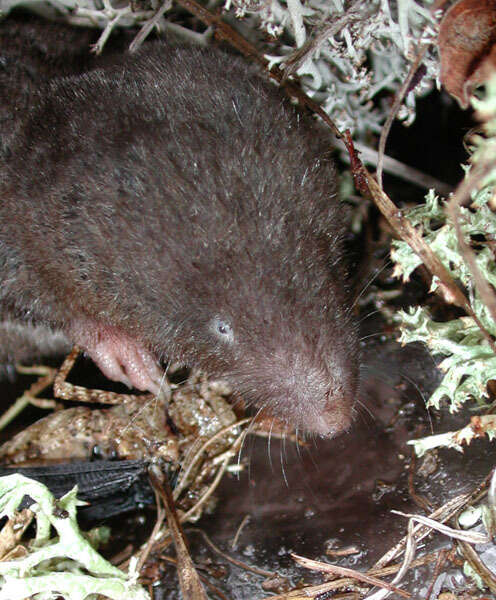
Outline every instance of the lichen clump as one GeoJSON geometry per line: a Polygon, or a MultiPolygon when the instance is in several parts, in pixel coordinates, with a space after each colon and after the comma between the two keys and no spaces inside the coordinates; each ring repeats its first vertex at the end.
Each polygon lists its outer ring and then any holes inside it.
{"type": "MultiPolygon", "coordinates": [[[[488,382],[496,378],[496,356],[488,338],[496,339],[496,325],[489,306],[483,299],[472,268],[459,242],[451,212],[448,216],[446,209],[447,203],[442,201],[431,191],[426,197],[425,203],[409,211],[407,216],[413,225],[421,230],[424,239],[441,260],[452,276],[465,292],[479,324],[472,316],[464,315],[444,321],[434,319],[429,309],[419,306],[397,313],[401,331],[400,342],[407,343],[419,341],[425,343],[433,355],[444,357],[438,366],[444,373],[442,381],[426,403],[438,409],[443,400],[447,401],[450,412],[456,412],[470,398],[480,407],[484,406],[488,397],[488,382]]],[[[481,133],[472,138],[472,153],[464,184],[469,186],[470,192],[460,207],[457,220],[465,243],[472,253],[477,270],[490,287],[492,295],[496,286],[496,216],[494,212],[496,183],[496,77],[488,83],[484,97],[473,102],[478,114],[484,121],[481,133]]],[[[441,445],[457,447],[475,437],[486,434],[491,438],[496,434],[495,421],[492,415],[485,415],[450,437],[434,436],[419,451],[441,445]]],[[[421,263],[420,259],[404,241],[394,241],[391,255],[395,265],[395,275],[406,280],[421,263]]],[[[436,291],[440,283],[435,277],[432,282],[431,291],[436,291]]]]}

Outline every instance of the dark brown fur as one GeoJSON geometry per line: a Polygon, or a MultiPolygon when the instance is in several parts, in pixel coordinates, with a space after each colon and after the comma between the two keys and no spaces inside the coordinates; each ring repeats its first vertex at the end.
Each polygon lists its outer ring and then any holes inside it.
{"type": "Polygon", "coordinates": [[[32,104],[42,81],[46,81],[55,76],[63,76],[81,72],[90,67],[94,59],[88,51],[89,44],[95,40],[95,32],[43,21],[36,17],[20,13],[0,23],[0,124],[1,138],[0,147],[6,143],[15,126],[32,104]]]}
{"type": "Polygon", "coordinates": [[[248,400],[300,428],[333,435],[348,426],[358,380],[357,337],[350,313],[342,244],[344,224],[335,191],[336,174],[328,152],[328,137],[308,118],[301,116],[280,91],[240,60],[211,49],[173,48],[159,42],[150,44],[137,57],[124,56],[101,69],[51,82],[23,117],[1,165],[0,192],[0,300],[4,314],[51,325],[85,347],[109,331],[133,340],[162,359],[180,360],[204,369],[210,374],[226,376],[248,400]]]}

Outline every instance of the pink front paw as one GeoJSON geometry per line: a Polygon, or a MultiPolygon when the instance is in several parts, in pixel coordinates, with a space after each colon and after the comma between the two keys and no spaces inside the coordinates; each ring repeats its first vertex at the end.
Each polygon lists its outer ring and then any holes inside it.
{"type": "Polygon", "coordinates": [[[148,391],[154,394],[158,394],[163,377],[163,373],[152,353],[136,340],[118,329],[108,326],[97,327],[97,323],[76,323],[72,330],[74,339],[77,344],[84,349],[106,377],[142,391],[148,391]]]}

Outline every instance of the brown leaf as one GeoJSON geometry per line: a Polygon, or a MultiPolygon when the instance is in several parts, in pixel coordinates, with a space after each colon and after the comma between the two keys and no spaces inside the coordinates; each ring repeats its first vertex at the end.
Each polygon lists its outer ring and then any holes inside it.
{"type": "Polygon", "coordinates": [[[475,87],[488,79],[492,72],[496,71],[496,0],[459,0],[447,12],[441,22],[438,40],[438,45],[441,57],[441,81],[444,86],[458,101],[462,108],[468,108],[470,94],[475,87]]]}

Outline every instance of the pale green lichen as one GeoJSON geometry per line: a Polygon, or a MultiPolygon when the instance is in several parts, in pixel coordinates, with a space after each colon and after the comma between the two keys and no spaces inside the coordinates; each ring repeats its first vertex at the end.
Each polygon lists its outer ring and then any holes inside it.
{"type": "MultiPolygon", "coordinates": [[[[428,309],[421,307],[412,307],[398,313],[401,331],[400,342],[407,343],[418,341],[425,343],[433,354],[447,357],[439,365],[445,376],[427,403],[439,409],[440,400],[446,397],[450,402],[450,410],[455,411],[470,397],[478,401],[487,396],[487,381],[496,378],[496,357],[480,329],[471,317],[464,316],[445,322],[434,321],[428,309]]],[[[456,280],[460,282],[467,291],[473,310],[487,331],[496,337],[496,326],[475,287],[471,272],[460,251],[454,226],[446,216],[438,199],[432,192],[427,195],[425,204],[411,211],[409,218],[413,225],[422,227],[424,238],[456,280]]],[[[492,250],[485,242],[496,239],[496,218],[486,203],[490,196],[486,187],[474,198],[473,210],[461,208],[461,227],[467,242],[475,236],[481,236],[476,252],[476,262],[482,274],[492,285],[496,285],[496,267],[492,250]]],[[[395,274],[406,280],[421,263],[420,259],[405,242],[394,241],[391,255],[395,265],[395,274]]],[[[436,279],[430,291],[435,290],[439,283],[436,279]]]]}
{"type": "Polygon", "coordinates": [[[256,3],[251,0],[226,0],[225,7],[235,6],[237,16],[255,14],[263,28],[282,41],[273,45],[269,58],[272,64],[283,63],[288,55],[314,35],[324,23],[333,23],[345,17],[344,25],[316,46],[296,70],[306,92],[320,102],[339,128],[353,130],[360,137],[371,131],[379,132],[389,110],[389,105],[373,105],[371,101],[381,93],[397,91],[405,79],[407,73],[418,52],[429,44],[433,51],[426,54],[421,62],[426,72],[418,86],[407,94],[398,117],[408,123],[413,121],[415,113],[415,98],[431,89],[439,68],[435,44],[437,21],[430,9],[432,4],[431,0],[372,0],[358,3],[326,0],[291,1],[267,0],[256,3]]]}
{"type": "MultiPolygon", "coordinates": [[[[444,374],[440,384],[427,401],[428,405],[439,409],[443,400],[447,400],[450,412],[456,412],[469,398],[481,407],[488,396],[487,383],[496,378],[496,356],[481,328],[471,316],[462,316],[443,322],[435,320],[428,308],[417,306],[398,313],[397,318],[400,326],[402,343],[423,342],[434,355],[444,357],[438,366],[444,374]]],[[[484,134],[474,137],[470,169],[466,168],[466,177],[473,177],[473,173],[480,173],[483,165],[485,174],[472,191],[470,208],[460,207],[459,222],[465,242],[470,246],[480,273],[490,285],[496,288],[496,264],[494,255],[496,242],[496,216],[493,211],[496,180],[496,154],[496,77],[487,84],[485,98],[473,101],[478,113],[485,119],[484,134]]],[[[407,216],[467,295],[472,309],[488,335],[496,339],[496,325],[476,286],[473,274],[460,249],[454,225],[445,210],[445,204],[431,191],[426,197],[424,204],[408,212],[407,216]]],[[[421,454],[430,449],[441,446],[459,449],[475,437],[486,435],[491,439],[495,438],[494,415],[488,415],[473,421],[461,430],[414,441],[416,452],[421,454]]],[[[406,281],[421,263],[420,259],[404,241],[394,241],[391,254],[395,267],[395,275],[406,281]]],[[[440,283],[435,277],[430,291],[435,291],[440,283]]]]}
{"type": "Polygon", "coordinates": [[[466,577],[470,579],[474,582],[478,589],[482,591],[486,589],[484,582],[480,575],[475,570],[466,560],[463,567],[463,572],[466,577]]]}
{"type": "Polygon", "coordinates": [[[89,541],[93,537],[83,534],[79,529],[76,518],[77,507],[84,503],[77,499],[75,488],[57,501],[46,487],[40,483],[18,474],[14,474],[0,478],[0,519],[13,517],[25,496],[32,498],[35,503],[30,507],[36,518],[36,537],[23,557],[0,561],[0,600],[23,600],[29,598],[37,600],[59,597],[69,600],[94,600],[97,596],[117,600],[150,600],[149,594],[136,583],[137,575],[132,568],[128,575],[112,565],[97,552],[89,541]],[[55,536],[51,536],[52,528],[57,532],[55,536]]]}
{"type": "Polygon", "coordinates": [[[496,438],[496,415],[484,415],[479,417],[473,417],[468,425],[457,431],[451,431],[415,440],[408,441],[408,444],[412,445],[419,458],[429,451],[441,447],[450,448],[462,452],[464,446],[470,444],[474,438],[486,435],[490,441],[496,438]]]}

